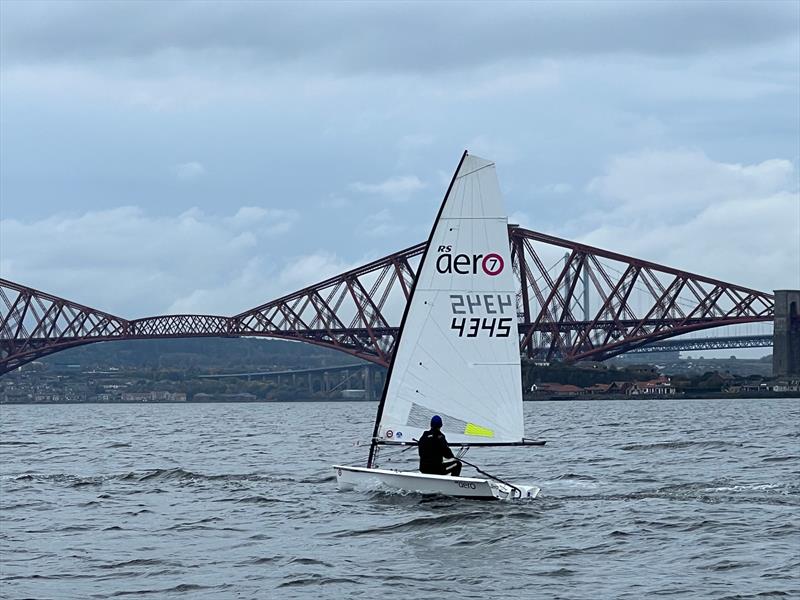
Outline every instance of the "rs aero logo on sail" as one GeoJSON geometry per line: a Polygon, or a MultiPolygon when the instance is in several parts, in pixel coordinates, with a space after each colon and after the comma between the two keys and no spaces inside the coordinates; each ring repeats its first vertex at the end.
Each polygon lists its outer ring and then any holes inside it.
{"type": "Polygon", "coordinates": [[[439,254],[436,261],[436,268],[439,273],[446,274],[475,275],[482,271],[485,275],[494,276],[498,275],[503,271],[504,265],[503,259],[498,253],[478,254],[452,253],[452,245],[441,245],[436,249],[439,254]]]}

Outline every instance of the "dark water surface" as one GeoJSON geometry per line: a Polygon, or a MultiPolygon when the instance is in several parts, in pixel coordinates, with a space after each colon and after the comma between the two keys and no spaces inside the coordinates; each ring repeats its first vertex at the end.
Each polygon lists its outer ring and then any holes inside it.
{"type": "MultiPolygon", "coordinates": [[[[366,448],[353,443],[370,435],[375,405],[366,403],[2,406],[0,445],[0,595],[4,598],[489,598],[800,598],[800,400],[749,400],[525,403],[528,435],[550,440],[545,448],[473,449],[467,458],[511,479],[542,486],[541,499],[527,504],[492,503],[374,492],[338,492],[331,467],[333,463],[364,464],[366,448]]],[[[400,465],[414,457],[383,451],[382,466],[400,465]]]]}

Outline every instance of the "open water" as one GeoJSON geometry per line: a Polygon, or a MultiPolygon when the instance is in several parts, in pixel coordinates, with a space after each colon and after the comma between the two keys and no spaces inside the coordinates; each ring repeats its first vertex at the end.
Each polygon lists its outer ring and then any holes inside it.
{"type": "MultiPolygon", "coordinates": [[[[331,464],[363,464],[367,448],[353,443],[370,435],[375,405],[366,403],[2,406],[0,434],[0,595],[4,598],[440,598],[687,599],[800,598],[800,400],[763,400],[543,402],[525,404],[528,435],[549,440],[545,448],[473,449],[466,458],[513,480],[541,485],[541,499],[525,504],[480,502],[367,491],[338,492],[331,464]]],[[[383,451],[383,467],[413,461],[412,452],[383,451]]]]}

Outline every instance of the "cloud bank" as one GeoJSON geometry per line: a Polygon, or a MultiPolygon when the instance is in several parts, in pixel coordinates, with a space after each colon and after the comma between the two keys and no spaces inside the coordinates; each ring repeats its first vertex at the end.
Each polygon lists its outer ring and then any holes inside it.
{"type": "Polygon", "coordinates": [[[800,163],[800,4],[795,2],[571,3],[303,3],[214,2],[5,2],[0,7],[0,276],[126,316],[171,312],[235,313],[369,259],[415,244],[425,237],[462,150],[495,160],[511,220],[535,229],[761,289],[799,286],[797,168],[800,163]]]}
{"type": "MultiPolygon", "coordinates": [[[[0,220],[2,276],[127,318],[164,313],[234,314],[365,263],[374,253],[346,260],[333,251],[321,249],[289,256],[279,250],[298,222],[297,211],[248,206],[226,216],[210,215],[195,208],[172,217],[156,217],[137,207],[123,207],[74,216],[56,215],[40,221],[24,222],[12,219],[0,220]]],[[[800,201],[796,169],[789,161],[773,159],[750,165],[722,163],[696,150],[645,151],[612,158],[603,174],[591,179],[584,188],[595,200],[595,210],[564,223],[560,230],[545,231],[610,250],[765,291],[800,287],[800,201]]],[[[403,233],[416,236],[409,244],[422,240],[429,226],[408,232],[387,208],[366,217],[358,228],[366,239],[403,233]]],[[[529,213],[515,212],[509,221],[538,230],[529,213]]]]}
{"type": "Polygon", "coordinates": [[[233,313],[268,300],[265,296],[281,291],[281,285],[293,285],[298,281],[279,275],[281,266],[270,263],[270,248],[295,225],[297,213],[290,210],[274,210],[244,206],[231,216],[210,215],[195,209],[173,216],[154,216],[137,207],[121,207],[114,209],[88,212],[78,216],[55,215],[43,220],[27,222],[11,219],[0,220],[0,271],[3,277],[85,304],[130,318],[165,312],[233,313]],[[218,290],[225,293],[207,294],[206,290],[218,290]]]}
{"type": "Polygon", "coordinates": [[[5,62],[16,64],[51,61],[60,62],[141,61],[159,58],[166,69],[183,70],[189,57],[199,58],[212,67],[231,62],[262,68],[302,68],[343,73],[400,72],[426,72],[470,68],[509,59],[609,54],[680,55],[762,44],[794,35],[799,7],[791,2],[729,2],[722,11],[718,2],[701,1],[689,3],[543,2],[536,3],[496,2],[490,5],[431,2],[413,6],[403,3],[304,3],[303,10],[288,2],[253,3],[245,2],[198,3],[194,2],[7,2],[2,3],[1,48],[5,62]]]}
{"type": "Polygon", "coordinates": [[[570,226],[584,242],[716,278],[766,291],[788,287],[800,288],[800,199],[797,168],[790,161],[773,159],[750,165],[734,164],[715,161],[698,150],[678,151],[648,151],[616,157],[610,161],[606,173],[591,180],[587,186],[588,193],[596,196],[598,208],[570,226]]]}

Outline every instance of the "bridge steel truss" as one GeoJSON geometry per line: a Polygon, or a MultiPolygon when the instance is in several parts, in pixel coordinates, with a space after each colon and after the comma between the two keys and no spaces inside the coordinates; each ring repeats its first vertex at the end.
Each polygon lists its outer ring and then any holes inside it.
{"type": "MultiPolygon", "coordinates": [[[[602,360],[670,337],[718,326],[773,321],[774,298],[770,294],[510,225],[509,229],[513,268],[518,282],[517,305],[520,348],[527,357],[545,360],[602,360]]],[[[170,315],[128,320],[0,278],[0,375],[53,352],[89,343],[127,339],[262,336],[302,341],[338,350],[380,365],[389,365],[403,309],[409,298],[425,243],[421,243],[234,316],[170,315]]]]}
{"type": "Polygon", "coordinates": [[[698,339],[688,338],[680,338],[672,340],[664,340],[648,344],[629,351],[628,354],[638,354],[689,351],[717,350],[739,348],[764,348],[773,346],[773,335],[751,335],[749,336],[728,336],[698,339]]]}

